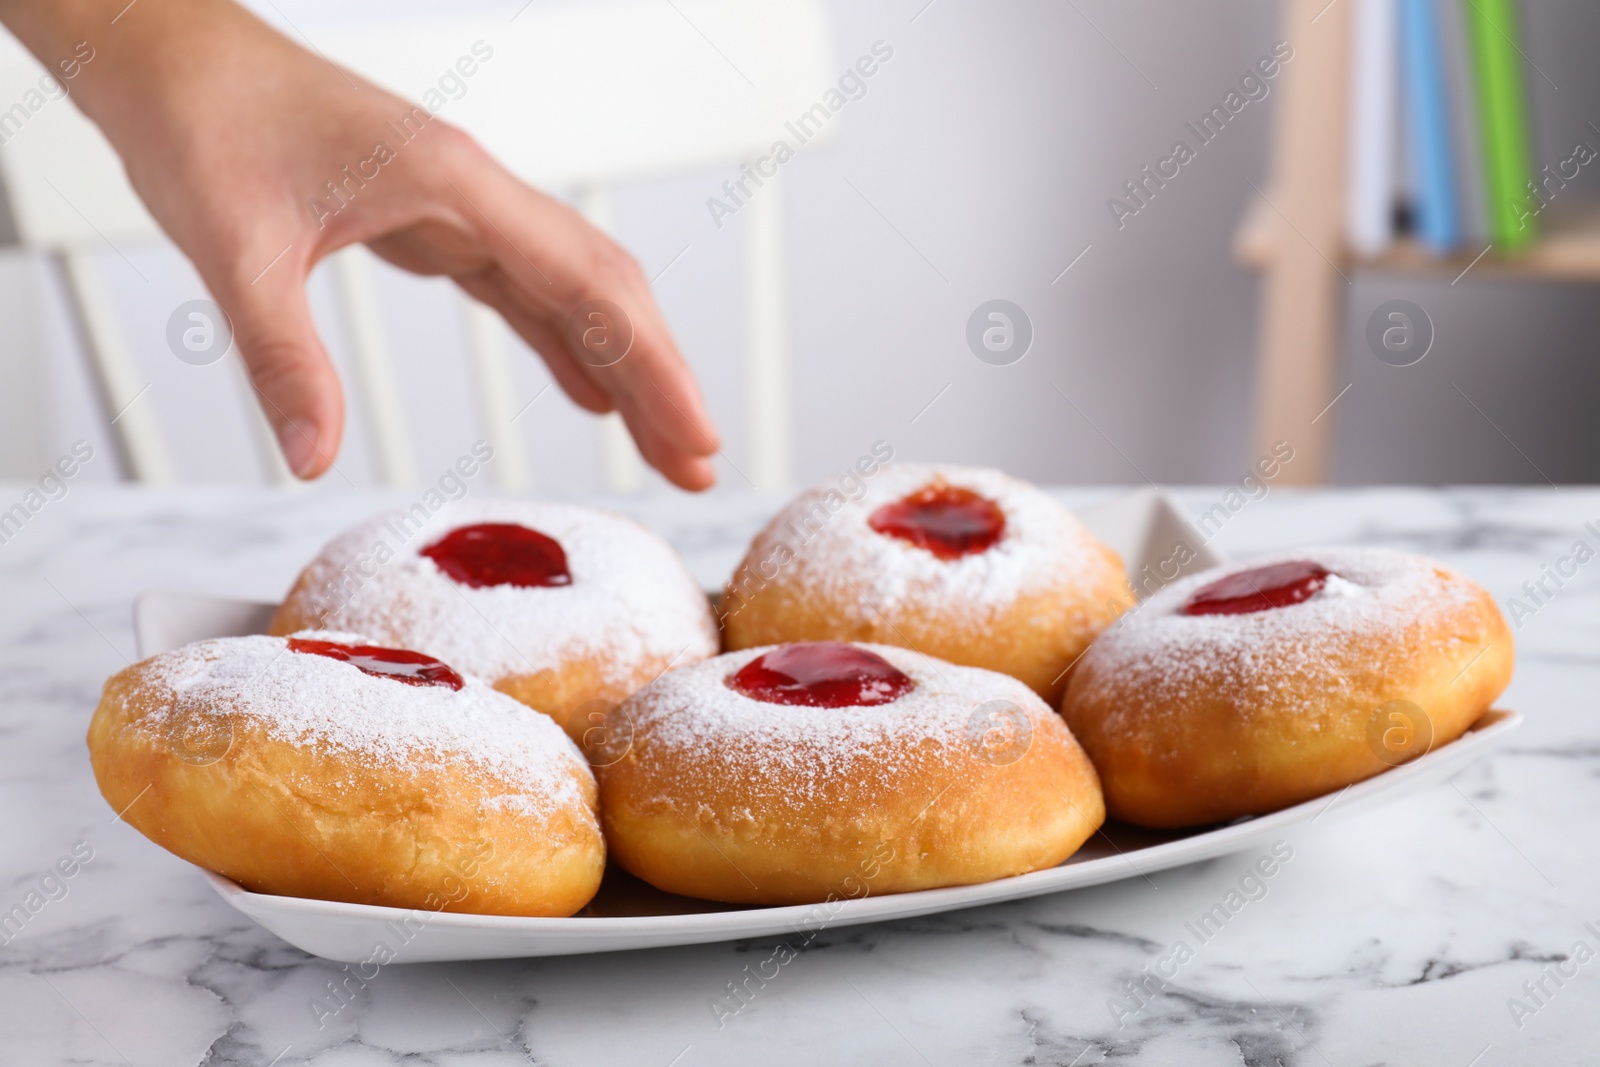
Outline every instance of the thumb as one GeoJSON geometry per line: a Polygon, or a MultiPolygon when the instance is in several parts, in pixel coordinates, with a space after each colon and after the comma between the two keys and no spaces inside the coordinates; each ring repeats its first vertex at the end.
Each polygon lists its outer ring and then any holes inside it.
{"type": "Polygon", "coordinates": [[[310,480],[326,472],[338,451],[345,415],[340,381],[317,334],[307,300],[303,273],[285,268],[258,278],[254,284],[236,284],[218,298],[232,322],[234,337],[263,410],[275,432],[286,463],[297,477],[310,480]]]}

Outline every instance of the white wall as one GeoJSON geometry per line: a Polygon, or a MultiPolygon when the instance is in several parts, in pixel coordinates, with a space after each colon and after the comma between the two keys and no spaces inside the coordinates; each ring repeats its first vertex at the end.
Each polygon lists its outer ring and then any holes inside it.
{"type": "MultiPolygon", "coordinates": [[[[1234,481],[1247,467],[1256,283],[1229,257],[1229,237],[1263,172],[1274,97],[1250,106],[1123,230],[1113,224],[1105,202],[1144,165],[1167,154],[1186,121],[1209,109],[1277,39],[1277,5],[1263,0],[934,0],[832,0],[841,70],[881,38],[896,54],[839,118],[841,137],[785,167],[792,280],[793,394],[799,479],[819,479],[886,437],[901,456],[993,464],[1045,482],[1234,481]],[[999,296],[1023,305],[1035,325],[1034,349],[1016,366],[982,365],[964,343],[966,319],[979,303],[999,296]]],[[[1337,409],[1340,481],[1528,481],[1600,479],[1600,453],[1587,403],[1600,369],[1593,355],[1600,316],[1587,289],[1359,276],[1350,293],[1344,379],[1356,383],[1337,409]],[[1359,340],[1367,312],[1396,295],[1422,302],[1435,320],[1438,342],[1424,363],[1400,371],[1377,363],[1359,340]],[[1494,425],[1461,399],[1464,392],[1486,409],[1494,425]]],[[[616,231],[652,274],[689,246],[656,290],[705,388],[735,464],[744,454],[739,217],[717,230],[704,204],[728,173],[688,174],[620,189],[616,231]]],[[[258,479],[253,435],[226,367],[192,368],[171,358],[161,337],[168,312],[201,292],[192,271],[170,248],[131,254],[146,283],[110,251],[101,260],[187,479],[258,479]]],[[[36,264],[1,256],[0,474],[25,476],[78,437],[107,442],[60,312],[58,287],[36,264]]],[[[382,287],[423,473],[443,469],[479,434],[455,306],[442,284],[385,272],[382,287]]],[[[1543,158],[1582,136],[1600,146],[1585,109],[1600,96],[1600,71],[1589,58],[1600,37],[1600,12],[1570,0],[1531,6],[1528,52],[1556,86],[1534,76],[1543,158]]],[[[552,390],[523,420],[540,488],[581,492],[599,483],[593,423],[552,390]]],[[[370,17],[356,0],[279,0],[281,11],[312,38],[334,20],[370,17]]],[[[333,480],[372,481],[357,411],[333,480]]],[[[330,344],[343,347],[326,277],[313,283],[330,344]]],[[[531,398],[549,378],[531,356],[519,366],[519,390],[531,398]]],[[[114,475],[108,447],[90,474],[114,475]]],[[[431,4],[412,0],[386,12],[429,11],[431,4]]]]}

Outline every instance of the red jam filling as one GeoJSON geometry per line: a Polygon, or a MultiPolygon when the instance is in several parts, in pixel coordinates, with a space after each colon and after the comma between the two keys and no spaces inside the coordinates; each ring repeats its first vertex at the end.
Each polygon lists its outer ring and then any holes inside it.
{"type": "Polygon", "coordinates": [[[288,638],[288,646],[291,651],[322,656],[350,664],[368,675],[387,678],[411,685],[445,686],[458,691],[466,686],[462,676],[446,664],[419,652],[366,645],[349,645],[314,639],[288,638]]]}
{"type": "Polygon", "coordinates": [[[895,502],[882,506],[870,516],[869,525],[878,533],[895,537],[927,550],[941,560],[950,560],[987,550],[1001,539],[1005,530],[1005,515],[995,502],[968,489],[944,485],[931,485],[895,502]]]}
{"type": "Polygon", "coordinates": [[[570,585],[572,580],[563,548],[557,541],[540,532],[516,524],[486,523],[457,528],[432,545],[421,550],[421,554],[433,560],[455,582],[475,588],[504,585],[523,587],[549,587],[570,585]]]}
{"type": "Polygon", "coordinates": [[[916,686],[912,679],[879,656],[867,650],[836,642],[802,642],[780,647],[753,659],[726,681],[729,687],[752,699],[766,703],[827,708],[882,705],[893,702],[916,686]]]}
{"type": "Polygon", "coordinates": [[[1203,587],[1192,594],[1181,610],[1186,615],[1246,614],[1293,605],[1309,599],[1324,587],[1330,572],[1314,562],[1294,561],[1274,564],[1235,573],[1203,587]]]}

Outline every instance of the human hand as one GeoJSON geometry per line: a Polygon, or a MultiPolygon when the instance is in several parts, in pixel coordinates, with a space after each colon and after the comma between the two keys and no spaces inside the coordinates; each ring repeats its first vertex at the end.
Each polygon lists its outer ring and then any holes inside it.
{"type": "Polygon", "coordinates": [[[567,395],[590,412],[620,411],[645,460],[682,488],[705,489],[715,480],[710,458],[719,443],[692,374],[683,361],[635,261],[572,210],[517,180],[463,132],[293,43],[229,0],[168,0],[125,7],[126,0],[0,0],[0,19],[49,67],[84,39],[97,53],[73,81],[73,96],[120,153],[133,186],[162,227],[192,262],[233,325],[234,337],[291,469],[304,479],[325,473],[337,452],[345,419],[341,387],[311,318],[304,285],[314,264],[337,249],[362,241],[388,261],[419,274],[444,274],[497,312],[539,353],[567,395]],[[631,321],[635,340],[625,359],[606,367],[578,358],[567,325],[578,305],[600,298],[620,306],[631,321]],[[377,143],[390,149],[376,176],[346,183],[358,162],[372,160],[377,143]],[[342,184],[346,196],[331,200],[328,183],[342,184]],[[413,135],[400,142],[396,123],[413,135]]]}

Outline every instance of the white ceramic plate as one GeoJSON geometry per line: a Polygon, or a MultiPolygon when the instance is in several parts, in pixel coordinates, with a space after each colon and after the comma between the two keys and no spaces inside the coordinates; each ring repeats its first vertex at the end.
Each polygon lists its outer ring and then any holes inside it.
{"type": "MultiPolygon", "coordinates": [[[[788,907],[752,908],[718,904],[665,894],[612,867],[594,901],[578,917],[526,918],[417,911],[252,893],[213,872],[204,873],[223,899],[264,927],[305,951],[333,960],[356,963],[372,959],[412,962],[527,957],[625,950],[811,932],[827,927],[905,918],[1019,899],[1120,880],[1220,856],[1276,840],[1295,824],[1385,800],[1450,776],[1502,742],[1523,720],[1513,712],[1488,712],[1466,735],[1419,758],[1345,790],[1273,814],[1207,830],[1157,832],[1111,823],[1060,867],[982,884],[788,907]]],[[[1220,563],[1162,494],[1145,490],[1080,514],[1085,523],[1122,555],[1142,592],[1149,593],[1166,579],[1220,563]],[[1180,569],[1173,560],[1190,556],[1180,569]]],[[[149,593],[135,602],[135,628],[140,656],[149,656],[198,639],[265,632],[273,605],[189,594],[149,593]]]]}

